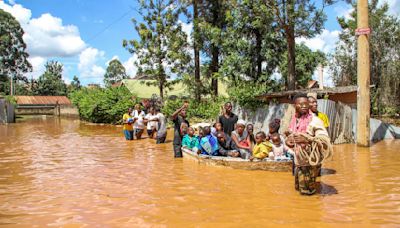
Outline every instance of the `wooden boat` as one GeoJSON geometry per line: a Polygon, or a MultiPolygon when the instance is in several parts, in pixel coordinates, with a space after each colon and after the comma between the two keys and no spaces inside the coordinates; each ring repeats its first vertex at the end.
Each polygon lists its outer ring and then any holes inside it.
{"type": "Polygon", "coordinates": [[[196,161],[203,164],[215,166],[222,166],[229,167],[234,169],[255,170],[260,170],[278,172],[292,172],[292,160],[282,160],[278,161],[267,159],[260,160],[256,161],[251,161],[247,159],[228,157],[216,156],[200,155],[186,148],[182,148],[183,157],[196,161]]]}

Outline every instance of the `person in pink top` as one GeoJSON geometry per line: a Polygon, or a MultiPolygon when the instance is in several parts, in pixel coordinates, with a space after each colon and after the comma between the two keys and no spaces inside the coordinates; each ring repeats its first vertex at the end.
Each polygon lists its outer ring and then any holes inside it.
{"type": "Polygon", "coordinates": [[[316,189],[317,166],[323,162],[331,153],[330,139],[328,134],[321,119],[310,113],[308,99],[305,94],[299,94],[294,97],[295,113],[290,121],[289,130],[285,134],[287,135],[286,144],[289,148],[292,148],[295,165],[295,189],[299,191],[302,194],[311,195],[315,193],[316,189]],[[317,153],[318,158],[313,160],[310,155],[312,153],[317,153]],[[321,150],[330,152],[326,154],[321,154],[321,150]]]}

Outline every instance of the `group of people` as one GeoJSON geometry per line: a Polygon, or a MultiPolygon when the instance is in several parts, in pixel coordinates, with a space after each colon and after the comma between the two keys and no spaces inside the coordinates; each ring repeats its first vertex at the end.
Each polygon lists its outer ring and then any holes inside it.
{"type": "MultiPolygon", "coordinates": [[[[232,104],[228,101],[224,106],[224,112],[212,126],[206,126],[195,129],[189,125],[189,121],[186,118],[186,112],[189,106],[187,101],[170,116],[174,127],[173,149],[175,158],[182,157],[182,147],[197,153],[210,156],[238,157],[252,161],[267,159],[272,160],[293,160],[295,181],[295,188],[302,194],[314,194],[316,190],[316,178],[320,175],[321,163],[331,155],[332,149],[327,129],[329,125],[329,119],[325,114],[318,111],[317,100],[313,97],[309,97],[304,94],[298,94],[293,98],[295,113],[292,117],[287,131],[280,132],[280,119],[275,119],[269,123],[267,132],[261,131],[254,133],[254,125],[241,120],[232,111],[232,104]]],[[[123,130],[127,140],[140,139],[145,128],[149,137],[157,139],[157,143],[164,143],[167,135],[167,124],[166,117],[161,113],[159,108],[150,107],[147,114],[140,109],[140,105],[135,105],[134,109],[130,108],[123,118],[123,130]]]]}
{"type": "Polygon", "coordinates": [[[195,133],[195,129],[189,126],[188,122],[183,122],[185,115],[185,111],[186,105],[182,106],[173,117],[176,121],[176,130],[179,125],[179,131],[176,131],[176,136],[174,142],[176,141],[175,152],[176,157],[181,156],[180,148],[186,148],[200,154],[214,156],[240,157],[251,161],[255,160],[261,160],[267,158],[277,160],[290,159],[293,155],[291,149],[284,144],[283,136],[279,135],[280,124],[280,120],[275,118],[269,125],[269,129],[268,134],[262,131],[255,133],[253,131],[254,127],[252,123],[246,124],[245,120],[239,120],[237,115],[232,112],[232,104],[228,101],[224,106],[224,114],[218,117],[218,121],[211,126],[199,127],[197,136],[195,133]],[[176,115],[180,113],[183,115],[176,115]]]}
{"type": "Polygon", "coordinates": [[[295,114],[291,118],[288,131],[280,132],[280,119],[275,119],[269,123],[269,128],[267,132],[261,131],[254,133],[252,124],[239,119],[232,111],[232,104],[228,101],[224,106],[224,112],[212,126],[207,126],[198,129],[197,136],[195,133],[195,129],[189,126],[189,122],[186,119],[186,110],[188,107],[188,103],[184,103],[172,116],[174,123],[174,149],[175,157],[182,157],[182,148],[188,149],[199,154],[214,156],[219,156],[240,157],[251,161],[264,159],[275,160],[279,160],[292,159],[294,164],[295,188],[302,194],[310,195],[315,193],[316,189],[316,178],[320,175],[321,163],[333,154],[329,136],[327,130],[329,126],[329,120],[325,114],[318,111],[317,102],[316,98],[308,96],[304,94],[299,94],[294,97],[295,114]]]}
{"type": "Polygon", "coordinates": [[[147,134],[149,138],[155,138],[157,144],[165,142],[167,133],[167,123],[166,118],[161,112],[159,108],[149,107],[146,114],[141,108],[140,104],[135,104],[134,109],[130,108],[126,111],[128,112],[123,115],[123,129],[124,135],[126,140],[141,139],[143,133],[146,128],[147,134]]]}

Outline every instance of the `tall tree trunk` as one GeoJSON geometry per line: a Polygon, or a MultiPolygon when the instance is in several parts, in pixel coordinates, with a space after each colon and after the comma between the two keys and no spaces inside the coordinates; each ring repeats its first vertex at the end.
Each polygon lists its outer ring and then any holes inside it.
{"type": "MultiPolygon", "coordinates": [[[[214,77],[215,73],[217,73],[219,69],[219,49],[218,44],[212,44],[211,47],[211,52],[212,58],[210,68],[210,72],[212,77],[214,77]]],[[[215,1],[215,5],[213,5],[213,10],[212,8],[213,14],[213,20],[212,22],[213,26],[220,28],[222,23],[220,21],[221,19],[219,18],[220,12],[220,5],[219,1],[215,1]]],[[[214,98],[218,97],[218,79],[214,78],[212,78],[212,89],[214,98]]]]}
{"type": "Polygon", "coordinates": [[[164,90],[164,85],[165,87],[163,80],[160,80],[159,87],[159,89],[161,100],[164,100],[164,92],[163,94],[164,90]]]}
{"type": "Polygon", "coordinates": [[[295,64],[295,34],[293,17],[294,15],[294,2],[290,1],[288,1],[287,6],[287,25],[285,30],[286,34],[287,43],[288,61],[288,67],[287,84],[288,90],[294,90],[296,89],[296,85],[295,64]]]}
{"type": "Polygon", "coordinates": [[[212,84],[213,96],[216,97],[218,96],[218,79],[213,77],[215,76],[214,74],[218,72],[219,66],[218,67],[219,59],[219,48],[215,46],[213,46],[212,49],[212,61],[210,66],[212,79],[212,84]]]}
{"type": "Polygon", "coordinates": [[[295,65],[295,41],[294,34],[287,34],[287,41],[288,61],[288,69],[287,82],[288,90],[295,90],[296,88],[296,84],[295,65]]]}
{"type": "Polygon", "coordinates": [[[257,81],[261,76],[262,70],[262,57],[261,55],[262,37],[258,29],[255,31],[256,39],[256,47],[257,65],[256,77],[257,81]]]}
{"type": "Polygon", "coordinates": [[[199,102],[201,98],[201,94],[200,96],[201,91],[199,88],[201,87],[200,74],[200,62],[199,49],[197,37],[198,35],[198,9],[197,0],[193,0],[193,7],[194,15],[193,13],[194,25],[194,36],[193,40],[195,63],[195,82],[196,86],[195,95],[195,99],[199,102]]]}

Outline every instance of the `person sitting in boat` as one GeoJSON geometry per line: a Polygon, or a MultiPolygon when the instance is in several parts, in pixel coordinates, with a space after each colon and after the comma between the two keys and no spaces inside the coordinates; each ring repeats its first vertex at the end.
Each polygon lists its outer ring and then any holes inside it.
{"type": "Polygon", "coordinates": [[[195,152],[196,154],[199,149],[199,140],[197,136],[195,135],[194,134],[194,130],[192,127],[188,127],[187,130],[187,134],[184,135],[182,142],[182,148],[186,148],[189,149],[194,152],[195,152]]]}
{"type": "Polygon", "coordinates": [[[240,153],[236,145],[232,139],[222,131],[220,131],[219,133],[218,131],[217,137],[219,148],[219,156],[238,157],[240,156],[240,153]]]}
{"type": "Polygon", "coordinates": [[[268,140],[271,142],[272,135],[275,133],[279,133],[280,125],[281,120],[279,119],[273,119],[269,124],[268,126],[269,128],[268,132],[267,139],[268,140]]]}
{"type": "Polygon", "coordinates": [[[283,143],[281,139],[281,135],[277,133],[273,133],[271,137],[272,145],[272,151],[269,156],[272,160],[273,157],[275,160],[290,159],[293,153],[290,148],[283,143]]]}
{"type": "Polygon", "coordinates": [[[211,134],[211,130],[209,126],[207,126],[203,128],[203,130],[204,136],[201,138],[200,143],[200,150],[197,152],[206,155],[214,156],[218,156],[218,143],[216,138],[211,134]]]}
{"type": "Polygon", "coordinates": [[[261,160],[269,156],[269,154],[272,150],[272,146],[271,143],[266,140],[266,136],[265,132],[261,131],[256,134],[255,139],[256,143],[253,149],[253,154],[250,158],[250,161],[254,161],[252,160],[257,159],[261,160]]]}
{"type": "Polygon", "coordinates": [[[248,133],[245,129],[246,123],[244,120],[239,120],[236,125],[236,129],[231,133],[231,137],[237,146],[240,152],[241,157],[244,159],[248,159],[251,155],[250,153],[251,147],[250,139],[249,138],[248,133]]]}
{"type": "Polygon", "coordinates": [[[328,134],[321,119],[310,113],[308,97],[304,94],[298,94],[294,97],[295,113],[290,122],[289,129],[286,133],[287,137],[286,142],[287,147],[293,148],[295,167],[295,189],[299,191],[302,194],[313,195],[316,191],[317,166],[322,163],[331,156],[333,151],[328,134]]]}
{"type": "Polygon", "coordinates": [[[222,131],[223,131],[222,124],[218,122],[216,123],[214,123],[214,124],[211,131],[214,136],[217,137],[217,134],[222,131]]]}
{"type": "Polygon", "coordinates": [[[249,137],[249,140],[251,144],[251,148],[252,147],[254,146],[256,142],[255,143],[254,131],[254,127],[252,123],[248,123],[250,124],[247,124],[246,129],[248,133],[249,137]]]}

